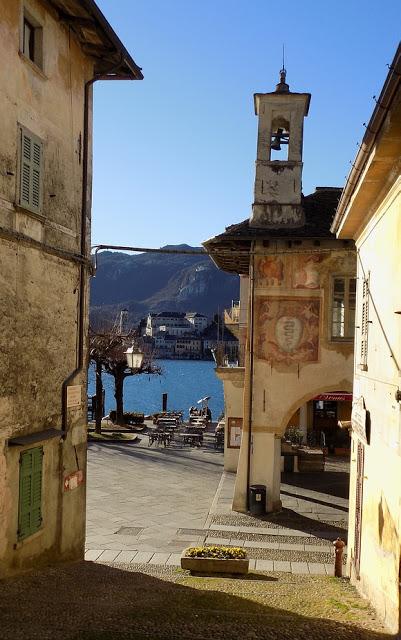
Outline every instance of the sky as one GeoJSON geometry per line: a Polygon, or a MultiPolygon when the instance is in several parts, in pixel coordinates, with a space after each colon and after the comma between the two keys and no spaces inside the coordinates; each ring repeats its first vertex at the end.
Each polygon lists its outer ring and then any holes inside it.
{"type": "Polygon", "coordinates": [[[363,123],[368,122],[374,108],[373,95],[379,95],[400,38],[401,0],[301,0],[275,1],[261,0],[98,0],[99,6],[144,74],[144,81],[97,82],[94,92],[94,164],[92,244],[102,243],[146,247],[185,243],[194,246],[223,231],[225,227],[250,217],[252,203],[256,149],[257,121],[253,107],[253,93],[274,91],[282,63],[282,46],[285,45],[285,63],[290,90],[312,93],[309,114],[305,121],[303,162],[303,193],[312,193],[316,186],[343,186],[364,131],[363,123]]]}

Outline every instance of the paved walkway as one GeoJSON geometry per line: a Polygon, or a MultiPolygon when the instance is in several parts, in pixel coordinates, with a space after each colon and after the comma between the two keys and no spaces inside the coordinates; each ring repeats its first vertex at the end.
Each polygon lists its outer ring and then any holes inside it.
{"type": "Polygon", "coordinates": [[[283,512],[258,518],[232,512],[231,507],[235,475],[222,472],[223,455],[212,448],[149,448],[147,435],[142,435],[140,444],[90,444],[89,449],[88,470],[87,559],[99,562],[179,566],[182,551],[188,546],[203,544],[213,544],[242,546],[247,549],[251,569],[306,574],[333,575],[333,541],[339,536],[346,540],[348,476],[347,463],[340,460],[328,461],[324,474],[284,474],[282,480],[283,512]]]}

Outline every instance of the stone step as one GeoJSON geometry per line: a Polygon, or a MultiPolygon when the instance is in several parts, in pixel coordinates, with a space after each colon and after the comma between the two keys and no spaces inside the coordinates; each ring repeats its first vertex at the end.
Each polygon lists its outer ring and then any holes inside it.
{"type": "MultiPolygon", "coordinates": [[[[212,528],[206,529],[178,529],[176,541],[194,539],[195,535],[199,540],[203,537],[206,542],[212,544],[223,544],[235,546],[242,546],[266,548],[281,548],[281,545],[292,545],[287,548],[308,547],[325,547],[325,551],[332,548],[334,540],[338,537],[335,533],[329,536],[326,532],[323,537],[321,536],[309,535],[302,532],[295,532],[291,529],[286,531],[273,529],[269,530],[265,529],[262,534],[259,530],[245,531],[231,527],[223,529],[212,528]]],[[[346,536],[343,534],[342,538],[346,543],[346,536]]]]}
{"type": "MultiPolygon", "coordinates": [[[[140,566],[145,564],[150,565],[172,567],[180,567],[180,560],[181,554],[177,553],[168,554],[155,551],[144,552],[121,550],[87,549],[85,553],[85,559],[88,561],[93,561],[110,565],[121,565],[140,566]]],[[[334,566],[333,562],[318,562],[298,560],[269,559],[265,558],[250,558],[249,567],[250,571],[265,572],[273,573],[276,572],[311,575],[334,575],[334,566]]]]}

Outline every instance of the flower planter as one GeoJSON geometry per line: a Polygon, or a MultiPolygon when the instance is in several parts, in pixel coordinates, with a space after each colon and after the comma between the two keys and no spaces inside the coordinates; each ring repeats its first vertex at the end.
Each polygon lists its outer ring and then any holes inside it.
{"type": "Polygon", "coordinates": [[[186,551],[184,551],[181,557],[181,568],[189,570],[194,573],[213,574],[247,574],[249,569],[249,559],[227,559],[213,558],[189,557],[185,555],[186,551]]]}

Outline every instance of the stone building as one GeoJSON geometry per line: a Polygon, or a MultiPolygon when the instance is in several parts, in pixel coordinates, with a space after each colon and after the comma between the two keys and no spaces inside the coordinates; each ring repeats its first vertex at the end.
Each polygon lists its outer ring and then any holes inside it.
{"type": "Polygon", "coordinates": [[[0,67],[0,256],[1,338],[0,361],[0,575],[6,575],[39,565],[82,558],[84,553],[86,441],[86,381],[92,161],[92,86],[96,80],[142,79],[142,74],[93,0],[0,0],[0,46],[2,63],[0,67]]]}
{"type": "Polygon", "coordinates": [[[357,294],[353,413],[348,552],[348,567],[351,580],[376,607],[394,633],[400,632],[401,609],[400,588],[401,564],[401,301],[400,288],[401,266],[401,44],[397,50],[353,165],[337,210],[332,229],[340,239],[354,239],[357,251],[357,294]]]}
{"type": "Polygon", "coordinates": [[[158,332],[162,330],[171,335],[180,336],[194,332],[194,325],[187,318],[185,313],[181,312],[167,311],[162,312],[154,313],[149,313],[147,318],[146,329],[145,328],[146,335],[153,336],[158,332]]]}
{"type": "Polygon", "coordinates": [[[242,367],[219,366],[216,373],[224,382],[226,423],[225,456],[226,469],[237,470],[233,508],[241,512],[247,509],[249,485],[256,483],[267,486],[267,511],[280,509],[281,438],[298,410],[307,416],[306,404],[321,394],[338,391],[350,393],[352,386],[353,345],[355,297],[355,252],[352,240],[338,241],[329,229],[341,192],[338,188],[322,187],[306,197],[302,193],[301,179],[302,175],[303,121],[309,110],[310,94],[290,92],[283,69],[275,92],[254,94],[255,110],[258,120],[258,134],[254,201],[250,218],[227,228],[225,232],[205,242],[204,247],[220,269],[241,275],[241,304],[246,303],[247,319],[239,315],[239,338],[246,347],[242,367]]]}
{"type": "Polygon", "coordinates": [[[194,331],[200,333],[205,330],[208,325],[208,319],[205,315],[195,312],[189,312],[185,314],[185,318],[193,325],[194,331]]]}

